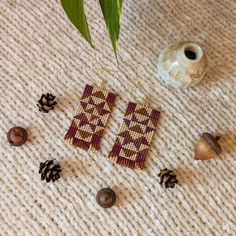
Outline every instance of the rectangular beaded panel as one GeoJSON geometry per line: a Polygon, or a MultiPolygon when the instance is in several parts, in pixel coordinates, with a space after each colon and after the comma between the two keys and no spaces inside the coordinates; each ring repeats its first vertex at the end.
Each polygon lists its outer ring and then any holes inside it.
{"type": "Polygon", "coordinates": [[[87,150],[91,149],[94,150],[98,150],[100,145],[100,141],[105,127],[115,101],[116,95],[113,93],[105,91],[93,86],[87,85],[86,86],[84,91],[78,108],[67,133],[65,136],[65,140],[73,145],[81,148],[87,150]]]}
{"type": "Polygon", "coordinates": [[[125,166],[131,168],[139,169],[143,169],[146,158],[152,139],[160,115],[159,111],[149,108],[143,105],[137,104],[130,102],[128,105],[126,112],[114,145],[110,153],[108,158],[113,161],[117,163],[125,166]]]}

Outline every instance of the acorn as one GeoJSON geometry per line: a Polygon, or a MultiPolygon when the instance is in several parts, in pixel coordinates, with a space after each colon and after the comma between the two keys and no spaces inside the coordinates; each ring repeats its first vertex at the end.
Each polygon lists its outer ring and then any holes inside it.
{"type": "Polygon", "coordinates": [[[219,143],[218,142],[220,138],[221,137],[214,137],[212,134],[208,133],[203,133],[201,137],[195,146],[195,159],[198,160],[208,160],[214,157],[222,152],[222,149],[219,143]]]}
{"type": "Polygon", "coordinates": [[[26,129],[17,126],[12,128],[8,131],[7,136],[8,142],[13,146],[20,146],[24,144],[27,140],[28,136],[26,129]]]}
{"type": "Polygon", "coordinates": [[[103,208],[110,208],[115,204],[116,200],[116,196],[115,192],[112,189],[108,188],[104,188],[100,190],[99,190],[96,196],[96,200],[98,204],[99,205],[103,208]]]}

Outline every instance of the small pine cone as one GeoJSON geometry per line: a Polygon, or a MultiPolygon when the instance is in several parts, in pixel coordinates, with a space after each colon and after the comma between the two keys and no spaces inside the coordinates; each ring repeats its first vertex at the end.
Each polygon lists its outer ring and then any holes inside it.
{"type": "Polygon", "coordinates": [[[160,184],[163,185],[164,183],[165,188],[173,188],[176,186],[174,185],[178,183],[178,180],[176,179],[176,175],[174,175],[172,170],[168,170],[166,167],[165,169],[161,170],[159,174],[158,175],[160,178],[160,184]]]}
{"type": "Polygon", "coordinates": [[[54,160],[47,160],[46,162],[42,163],[40,163],[39,172],[40,175],[41,173],[41,179],[42,181],[46,179],[46,182],[50,182],[50,181],[54,182],[60,178],[60,175],[61,169],[59,164],[54,164],[54,160]]]}
{"type": "Polygon", "coordinates": [[[57,102],[53,100],[55,100],[55,96],[51,95],[53,94],[48,93],[46,94],[42,94],[40,100],[38,100],[38,104],[37,105],[39,109],[40,112],[47,113],[51,110],[55,108],[54,107],[57,103],[57,102]]]}

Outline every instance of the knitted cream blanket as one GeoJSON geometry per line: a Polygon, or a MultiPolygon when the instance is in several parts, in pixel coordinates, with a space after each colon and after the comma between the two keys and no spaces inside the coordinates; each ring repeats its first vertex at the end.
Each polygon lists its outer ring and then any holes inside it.
{"type": "Polygon", "coordinates": [[[90,48],[67,18],[58,0],[0,0],[0,178],[0,235],[51,235],[55,236],[68,235],[123,236],[180,235],[217,235],[221,236],[236,235],[236,183],[235,179],[236,159],[236,85],[236,0],[184,0],[168,1],[156,0],[124,1],[121,32],[118,51],[120,66],[117,66],[107,34],[98,1],[85,0],[87,13],[95,49],[90,48]],[[147,103],[153,108],[161,110],[161,116],[145,166],[145,171],[136,171],[113,164],[107,160],[123,117],[128,101],[147,103]],[[101,143],[101,150],[95,153],[83,151],[64,142],[63,138],[68,128],[84,88],[85,84],[102,85],[108,90],[118,94],[116,102],[101,143]],[[158,55],[163,47],[177,40],[190,40],[201,44],[208,55],[209,69],[200,86],[184,90],[173,90],[159,80],[157,68],[158,55]],[[219,157],[205,162],[194,160],[193,147],[200,134],[207,131],[220,135],[224,152],[219,157]],[[54,183],[41,182],[38,172],[39,163],[48,159],[58,159],[62,168],[62,178],[54,183]],[[21,147],[11,147],[6,138],[6,132],[13,126],[23,126],[29,131],[29,141],[21,147]],[[95,200],[96,192],[104,187],[111,187],[117,194],[117,202],[114,207],[106,210],[99,207],[95,200]],[[163,168],[175,169],[180,184],[173,189],[163,189],[159,184],[158,171],[163,168]],[[47,114],[39,113],[36,104],[42,93],[51,92],[57,97],[58,104],[55,110],[47,114]]]}

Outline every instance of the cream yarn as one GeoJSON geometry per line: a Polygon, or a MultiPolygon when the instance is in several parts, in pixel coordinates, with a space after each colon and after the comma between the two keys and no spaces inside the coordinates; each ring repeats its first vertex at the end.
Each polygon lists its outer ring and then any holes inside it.
{"type": "Polygon", "coordinates": [[[236,141],[236,106],[235,102],[236,36],[235,18],[236,4],[234,0],[214,1],[201,0],[165,1],[158,0],[124,1],[124,7],[118,52],[120,65],[118,69],[107,34],[98,1],[85,0],[91,31],[96,49],[94,50],[84,41],[75,28],[71,25],[63,11],[59,0],[44,1],[40,0],[0,0],[0,7],[0,183],[0,235],[51,235],[55,236],[68,235],[124,236],[187,235],[196,236],[216,235],[223,236],[236,235],[235,161],[236,141]],[[93,71],[100,66],[120,71],[116,73],[103,73],[107,89],[115,92],[119,95],[101,143],[101,151],[96,153],[86,152],[64,143],[63,138],[72,118],[82,92],[86,83],[99,84],[99,76],[93,71]],[[135,171],[112,164],[107,159],[121,122],[128,101],[137,102],[142,99],[150,101],[153,108],[161,109],[161,116],[144,171],[135,171]],[[189,40],[201,43],[209,57],[209,69],[204,80],[196,87],[182,91],[172,89],[156,79],[158,54],[164,46],[176,40],[189,40]],[[200,134],[206,131],[221,135],[224,152],[220,157],[206,162],[194,161],[193,147],[200,134]],[[41,161],[54,158],[59,161],[62,168],[62,178],[54,184],[48,184],[41,182],[38,168],[41,161]],[[10,147],[6,139],[6,133],[14,125],[26,127],[29,133],[29,141],[24,146],[16,148],[10,147]],[[111,187],[117,194],[117,205],[107,210],[101,209],[96,203],[95,198],[97,191],[104,187],[111,187]],[[158,183],[158,171],[164,167],[174,169],[181,184],[173,190],[165,190],[158,183]],[[58,99],[58,104],[54,111],[47,114],[39,114],[36,105],[41,93],[52,92],[58,99]],[[137,99],[130,90],[136,85],[137,99]]]}

